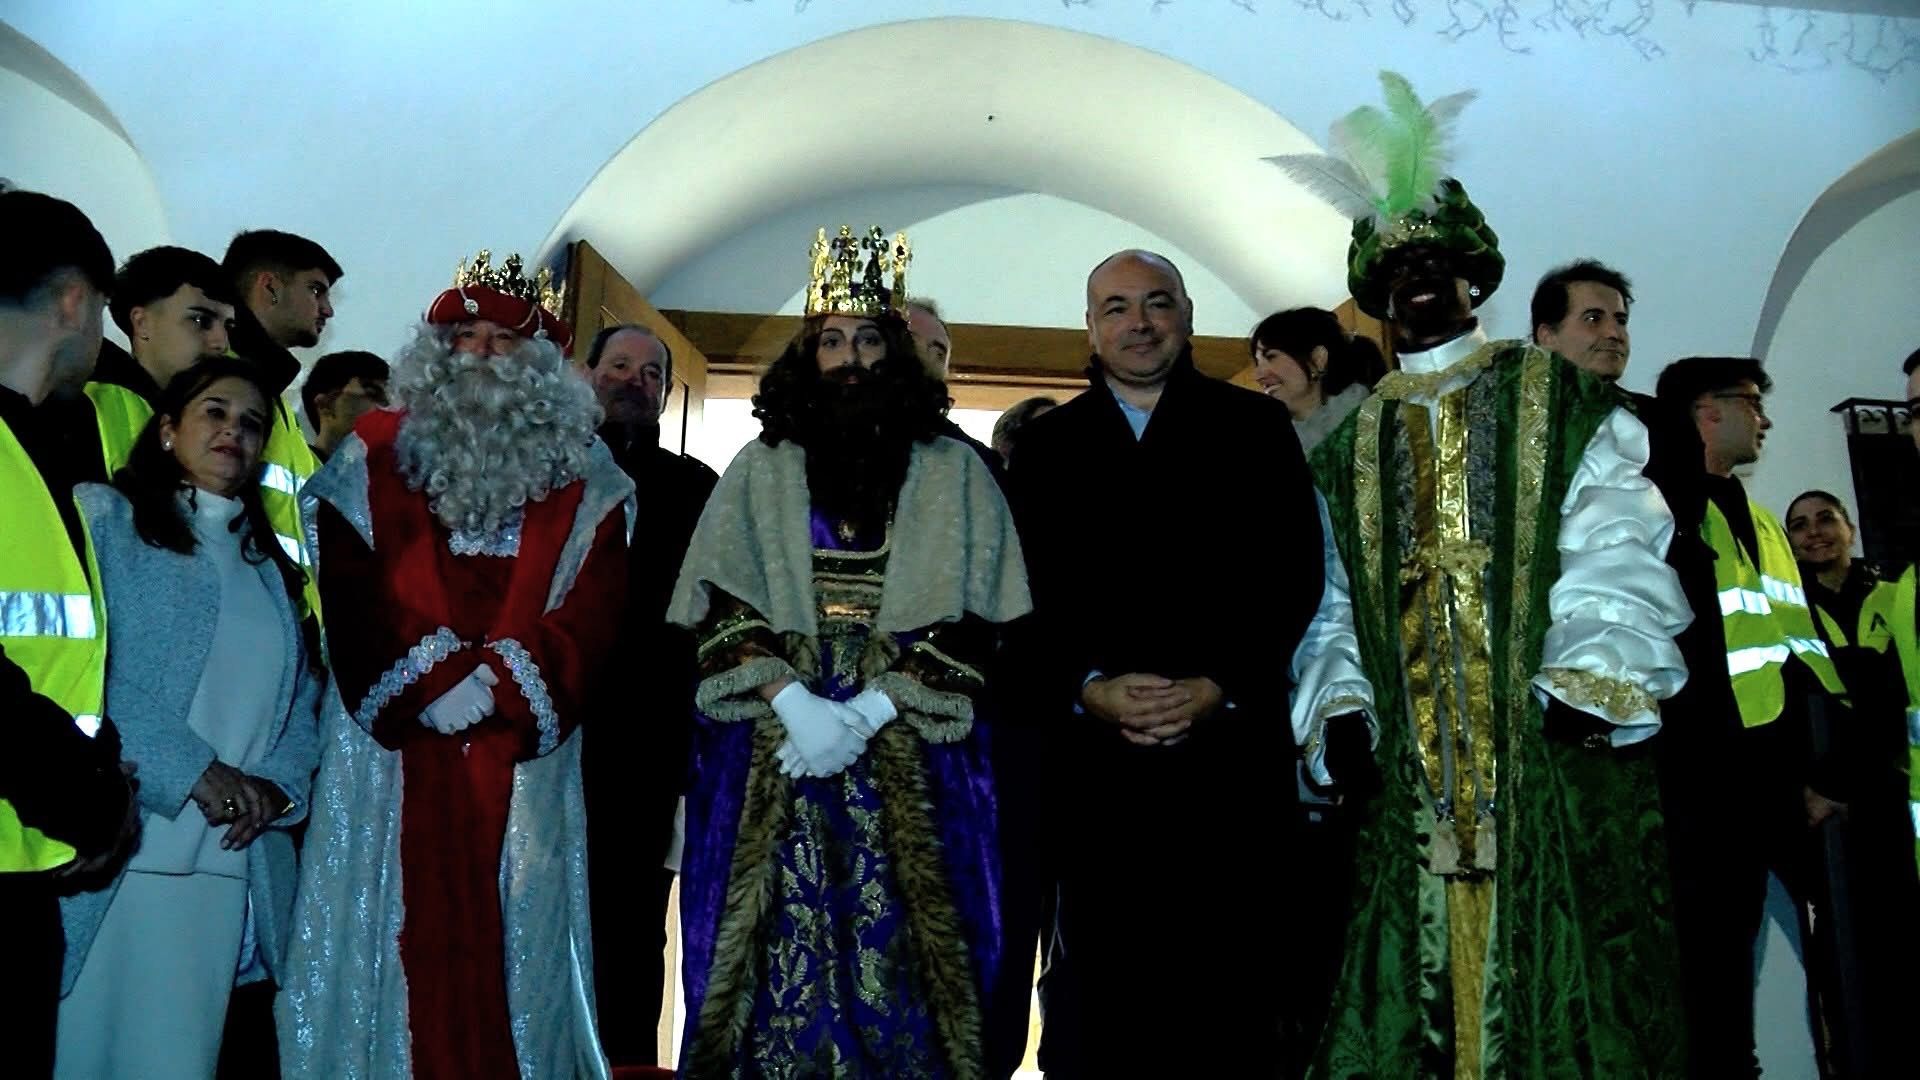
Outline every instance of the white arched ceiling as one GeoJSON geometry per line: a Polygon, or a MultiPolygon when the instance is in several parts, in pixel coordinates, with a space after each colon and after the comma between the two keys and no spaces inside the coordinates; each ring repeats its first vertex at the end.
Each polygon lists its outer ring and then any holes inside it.
{"type": "Polygon", "coordinates": [[[1756,331],[1752,355],[1764,358],[1769,356],[1785,310],[1817,260],[1842,237],[1876,211],[1904,195],[1920,190],[1920,129],[1888,144],[1856,165],[1827,188],[1811,206],[1791,236],[1770,283],[1756,331]]]}
{"type": "Polygon", "coordinates": [[[1346,296],[1343,262],[1349,222],[1261,159],[1269,155],[1317,149],[1316,143],[1268,107],[1199,70],[1145,50],[1101,37],[1021,22],[943,17],[848,32],[785,52],[724,77],[670,107],[607,163],[563,215],[541,248],[543,261],[557,258],[560,246],[585,237],[643,293],[714,242],[780,210],[852,192],[941,184],[990,186],[1045,194],[1091,206],[1172,240],[1207,266],[1255,311],[1305,303],[1332,306],[1346,296]]]}
{"type": "Polygon", "coordinates": [[[88,215],[118,259],[169,240],[168,224],[153,175],[114,114],[82,78],[34,41],[0,21],[0,144],[0,176],[19,188],[49,192],[74,203],[88,215]]]}

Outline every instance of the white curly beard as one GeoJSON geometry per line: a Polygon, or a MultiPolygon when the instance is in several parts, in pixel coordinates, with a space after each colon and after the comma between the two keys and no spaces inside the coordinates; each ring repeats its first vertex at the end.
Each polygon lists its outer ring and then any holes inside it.
{"type": "Polygon", "coordinates": [[[397,405],[405,411],[396,442],[399,467],[411,490],[424,492],[435,515],[452,531],[495,533],[529,502],[537,502],[583,475],[602,412],[590,387],[549,340],[528,338],[506,356],[482,356],[453,350],[449,329],[425,326],[393,362],[391,381],[397,405]]]}

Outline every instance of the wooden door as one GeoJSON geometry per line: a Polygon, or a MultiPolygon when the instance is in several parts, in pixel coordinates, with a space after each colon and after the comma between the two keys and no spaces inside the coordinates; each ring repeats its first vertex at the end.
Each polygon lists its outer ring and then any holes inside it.
{"type": "Polygon", "coordinates": [[[668,388],[661,420],[661,446],[685,454],[689,433],[701,423],[709,370],[708,358],[584,239],[570,247],[566,271],[567,293],[561,314],[575,329],[577,357],[582,363],[592,338],[608,326],[627,324],[645,325],[666,343],[673,357],[672,386],[668,388]]]}

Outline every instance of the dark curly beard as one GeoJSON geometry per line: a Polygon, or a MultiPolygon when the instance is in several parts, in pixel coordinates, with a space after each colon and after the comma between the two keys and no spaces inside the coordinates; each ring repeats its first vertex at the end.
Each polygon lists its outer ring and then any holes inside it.
{"type": "Polygon", "coordinates": [[[794,439],[805,449],[809,492],[815,509],[865,530],[882,526],[889,516],[908,467],[916,432],[899,422],[898,401],[869,370],[845,366],[823,374],[806,388],[804,402],[795,417],[794,439]]]}

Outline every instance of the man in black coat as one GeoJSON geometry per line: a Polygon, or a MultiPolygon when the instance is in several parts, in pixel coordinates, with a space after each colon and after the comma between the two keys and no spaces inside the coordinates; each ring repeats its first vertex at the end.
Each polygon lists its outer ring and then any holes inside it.
{"type": "Polygon", "coordinates": [[[1259,1076],[1279,1069],[1286,940],[1308,929],[1289,925],[1285,902],[1294,754],[1288,711],[1290,661],[1322,598],[1324,542],[1311,479],[1288,414],[1280,403],[1200,374],[1191,358],[1192,305],[1177,267],[1153,252],[1122,251],[1101,262],[1089,277],[1086,318],[1092,355],[1089,391],[1031,423],[1015,453],[1010,474],[1036,608],[1026,692],[1056,732],[1055,780],[1060,882],[1055,950],[1049,969],[1042,1056],[1049,1076],[1259,1076]]]}
{"type": "Polygon", "coordinates": [[[660,416],[672,384],[672,356],[664,341],[644,325],[616,325],[599,332],[588,350],[585,368],[607,415],[599,436],[634,483],[640,510],[630,545],[626,617],[583,744],[596,989],[602,1044],[614,1065],[656,1065],[656,1030],[663,1003],[666,911],[674,875],[662,866],[672,838],[676,803],[684,788],[693,713],[694,645],[687,632],[666,622],[666,606],[697,522],[718,478],[712,469],[695,459],[660,446],[660,416]]]}

